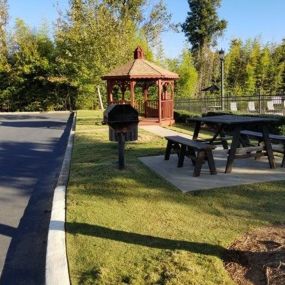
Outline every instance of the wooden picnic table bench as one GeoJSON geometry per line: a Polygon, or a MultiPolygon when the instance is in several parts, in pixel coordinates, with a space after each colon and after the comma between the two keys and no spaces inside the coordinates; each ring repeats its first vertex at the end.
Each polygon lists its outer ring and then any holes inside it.
{"type": "MultiPolygon", "coordinates": [[[[226,168],[224,173],[231,173],[234,160],[254,156],[253,152],[255,151],[260,153],[257,155],[267,155],[270,168],[276,168],[276,166],[272,149],[271,142],[268,135],[269,134],[268,129],[270,124],[278,122],[278,120],[273,118],[251,117],[247,116],[227,115],[220,115],[216,116],[208,116],[196,118],[192,118],[191,117],[191,122],[195,122],[195,127],[193,135],[193,140],[197,140],[201,129],[201,125],[204,124],[216,126],[216,131],[213,137],[210,142],[212,145],[220,135],[224,148],[228,148],[225,137],[225,132],[229,130],[231,134],[232,138],[230,147],[228,151],[226,168]],[[262,131],[263,136],[262,140],[264,143],[264,147],[256,146],[254,148],[250,148],[244,147],[240,148],[241,142],[241,132],[247,129],[249,127],[259,127],[262,131]],[[264,152],[260,152],[260,149],[264,150],[264,152]]],[[[190,122],[190,120],[186,121],[190,122]]]]}
{"type": "MultiPolygon", "coordinates": [[[[269,140],[273,143],[281,144],[281,146],[272,144],[272,150],[275,152],[282,153],[283,155],[282,164],[281,162],[281,167],[285,167],[285,136],[279,135],[269,134],[269,140]]],[[[241,136],[244,138],[252,138],[258,140],[259,144],[262,140],[263,136],[264,135],[260,132],[246,130],[242,131],[241,132],[241,136]]],[[[248,140],[245,142],[249,144],[248,140]]]]}
{"type": "Polygon", "coordinates": [[[201,169],[204,162],[207,160],[211,175],[212,174],[217,174],[212,151],[215,147],[215,146],[201,142],[192,140],[181,136],[166,136],[165,138],[167,141],[167,145],[165,153],[165,160],[169,160],[172,149],[178,154],[178,162],[177,167],[182,167],[184,162],[185,155],[191,159],[194,169],[193,176],[195,177],[200,176],[201,169]]]}

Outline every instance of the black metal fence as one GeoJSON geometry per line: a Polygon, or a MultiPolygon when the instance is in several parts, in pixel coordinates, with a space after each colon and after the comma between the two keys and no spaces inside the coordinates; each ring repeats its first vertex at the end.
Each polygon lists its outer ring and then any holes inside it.
{"type": "MultiPolygon", "coordinates": [[[[278,94],[274,95],[265,95],[243,96],[224,96],[224,111],[229,111],[238,113],[265,114],[274,114],[285,115],[285,94],[278,94]]],[[[221,97],[212,95],[210,96],[205,96],[202,98],[197,99],[189,98],[179,98],[175,99],[175,110],[183,110],[199,114],[211,111],[222,111],[221,97]]]]}

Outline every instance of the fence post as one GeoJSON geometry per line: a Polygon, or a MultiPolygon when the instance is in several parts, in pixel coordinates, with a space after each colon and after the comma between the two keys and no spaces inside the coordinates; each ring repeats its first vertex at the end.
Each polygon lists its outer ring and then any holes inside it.
{"type": "Polygon", "coordinates": [[[259,113],[260,115],[262,110],[261,105],[261,93],[260,88],[258,93],[259,105],[259,113]]]}

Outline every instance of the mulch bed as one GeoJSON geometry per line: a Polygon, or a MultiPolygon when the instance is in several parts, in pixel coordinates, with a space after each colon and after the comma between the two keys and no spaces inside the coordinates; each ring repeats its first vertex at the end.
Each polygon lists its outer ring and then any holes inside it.
{"type": "Polygon", "coordinates": [[[247,233],[241,238],[233,243],[228,250],[225,259],[225,267],[234,281],[238,284],[247,285],[285,285],[285,225],[279,225],[260,229],[247,233]]]}

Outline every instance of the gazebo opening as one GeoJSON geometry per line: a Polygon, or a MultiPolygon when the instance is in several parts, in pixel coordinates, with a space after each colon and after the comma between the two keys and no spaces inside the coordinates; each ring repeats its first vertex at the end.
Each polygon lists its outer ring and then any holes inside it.
{"type": "Polygon", "coordinates": [[[162,125],[171,125],[174,121],[173,117],[174,105],[174,86],[175,80],[179,78],[178,74],[171,72],[144,59],[144,55],[143,50],[138,46],[134,52],[134,60],[127,63],[122,66],[116,68],[106,75],[101,78],[107,81],[107,98],[108,104],[120,103],[123,104],[128,103],[138,110],[141,118],[141,123],[158,123],[162,125]]]}

